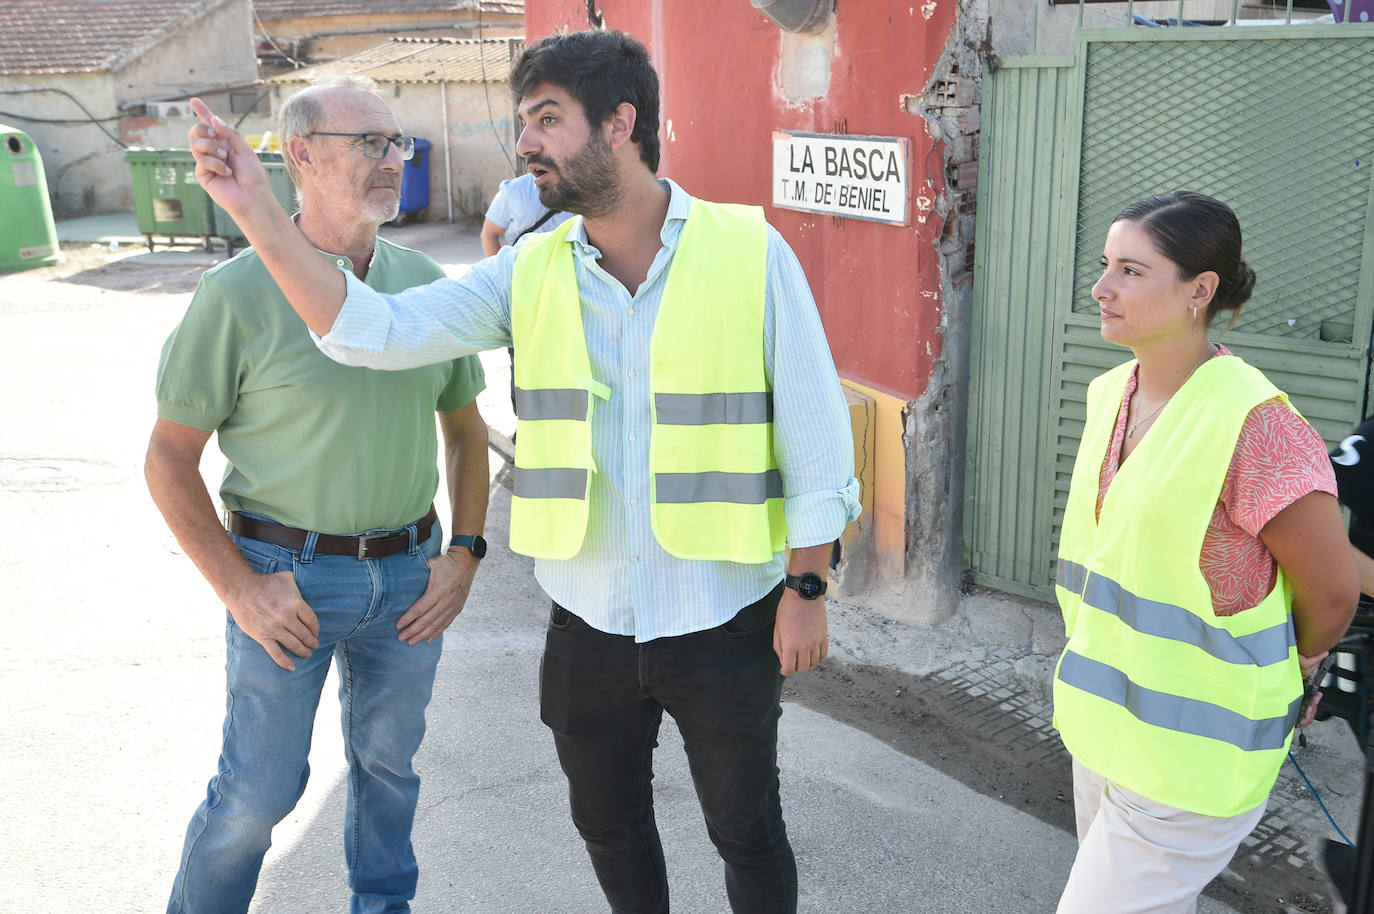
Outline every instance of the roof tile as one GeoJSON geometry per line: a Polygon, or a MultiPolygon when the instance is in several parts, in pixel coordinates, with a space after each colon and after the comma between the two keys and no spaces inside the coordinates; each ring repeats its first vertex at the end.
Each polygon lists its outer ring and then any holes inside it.
{"type": "Polygon", "coordinates": [[[525,0],[392,0],[380,5],[373,0],[253,0],[257,18],[264,22],[287,19],[323,17],[341,15],[384,14],[390,17],[412,13],[474,11],[480,6],[482,12],[496,14],[501,13],[524,14],[525,0]]]}
{"type": "Polygon", "coordinates": [[[132,54],[150,45],[158,36],[221,5],[226,0],[3,0],[0,4],[0,74],[36,74],[103,71],[116,68],[132,54]]]}
{"type": "Polygon", "coordinates": [[[320,77],[337,73],[368,76],[380,83],[436,83],[442,80],[450,82],[499,83],[507,80],[513,59],[523,45],[523,38],[498,39],[394,38],[389,41],[344,58],[274,77],[268,82],[285,83],[308,82],[320,77]]]}

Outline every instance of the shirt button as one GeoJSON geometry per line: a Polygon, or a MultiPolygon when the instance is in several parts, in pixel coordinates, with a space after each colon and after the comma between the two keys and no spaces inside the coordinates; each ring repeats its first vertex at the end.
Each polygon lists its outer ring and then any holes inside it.
{"type": "Polygon", "coordinates": [[[631,506],[637,506],[637,502],[638,503],[636,498],[631,498],[629,502],[631,506]]]}
{"type": "Polygon", "coordinates": [[[634,434],[630,434],[629,436],[628,434],[628,439],[630,442],[634,442],[636,440],[636,436],[634,434]]]}
{"type": "Polygon", "coordinates": [[[632,556],[631,558],[631,562],[634,563],[638,563],[640,557],[636,556],[632,556]]]}
{"type": "Polygon", "coordinates": [[[342,268],[346,266],[346,261],[342,259],[338,259],[336,262],[338,266],[342,268]]]}
{"type": "Polygon", "coordinates": [[[633,316],[635,312],[633,307],[632,307],[627,310],[627,315],[629,316],[633,316]]]}
{"type": "Polygon", "coordinates": [[[632,369],[631,368],[628,372],[628,376],[632,378],[635,377],[636,372],[632,369]]]}

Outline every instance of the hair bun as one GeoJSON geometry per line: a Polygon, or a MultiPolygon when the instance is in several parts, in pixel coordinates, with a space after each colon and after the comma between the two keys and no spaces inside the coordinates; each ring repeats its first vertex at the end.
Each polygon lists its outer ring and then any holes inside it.
{"type": "Polygon", "coordinates": [[[1251,296],[1256,280],[1256,274],[1246,260],[1242,258],[1238,263],[1235,275],[1224,290],[1224,295],[1219,296],[1218,306],[1227,309],[1240,308],[1251,296]]]}
{"type": "Polygon", "coordinates": [[[1239,222],[1233,210],[1220,200],[1193,191],[1178,190],[1142,199],[1126,207],[1114,222],[1136,222],[1148,234],[1157,251],[1174,263],[1179,278],[1188,279],[1207,273],[1217,276],[1217,284],[1207,308],[1208,325],[1219,311],[1231,311],[1229,326],[1234,324],[1242,307],[1250,298],[1256,279],[1255,273],[1242,257],[1242,238],[1239,222]]]}

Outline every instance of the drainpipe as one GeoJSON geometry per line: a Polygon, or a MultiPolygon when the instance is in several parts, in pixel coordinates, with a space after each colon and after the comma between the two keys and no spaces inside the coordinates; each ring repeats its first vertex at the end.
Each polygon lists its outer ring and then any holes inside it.
{"type": "Polygon", "coordinates": [[[441,118],[443,125],[444,138],[443,140],[445,171],[445,192],[447,203],[447,223],[453,223],[453,199],[451,188],[450,128],[447,111],[447,84],[444,66],[441,65],[440,89],[441,93],[441,118]]]}

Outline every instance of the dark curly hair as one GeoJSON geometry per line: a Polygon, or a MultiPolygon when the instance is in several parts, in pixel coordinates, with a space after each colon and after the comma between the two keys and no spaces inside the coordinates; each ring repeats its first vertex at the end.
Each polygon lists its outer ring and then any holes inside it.
{"type": "Polygon", "coordinates": [[[1241,254],[1242,238],[1239,222],[1234,212],[1225,203],[1204,194],[1183,190],[1176,190],[1143,199],[1127,206],[1113,222],[1127,221],[1139,224],[1149,235],[1159,251],[1176,264],[1181,278],[1189,278],[1208,271],[1215,272],[1220,279],[1217,288],[1207,307],[1208,324],[1222,311],[1232,311],[1228,327],[1234,324],[1244,303],[1250,299],[1257,277],[1241,254]]]}
{"type": "Polygon", "coordinates": [[[659,124],[659,81],[646,49],[639,41],[619,31],[580,31],[548,36],[528,45],[517,59],[510,74],[510,87],[517,104],[540,83],[546,82],[564,89],[582,106],[589,123],[594,126],[602,125],[622,102],[632,104],[637,114],[630,140],[638,145],[640,157],[651,172],[657,173],[660,155],[659,124]]]}

